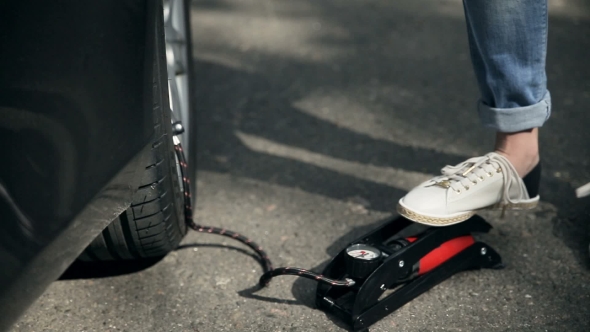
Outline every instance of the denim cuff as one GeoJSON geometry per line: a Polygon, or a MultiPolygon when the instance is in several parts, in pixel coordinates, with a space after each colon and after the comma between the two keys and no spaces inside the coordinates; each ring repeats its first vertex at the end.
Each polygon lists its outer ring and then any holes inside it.
{"type": "Polygon", "coordinates": [[[529,106],[514,108],[492,108],[480,101],[478,107],[478,112],[482,123],[485,127],[492,128],[499,132],[510,133],[517,132],[542,126],[549,118],[551,113],[551,98],[548,90],[541,101],[535,104],[529,106]]]}

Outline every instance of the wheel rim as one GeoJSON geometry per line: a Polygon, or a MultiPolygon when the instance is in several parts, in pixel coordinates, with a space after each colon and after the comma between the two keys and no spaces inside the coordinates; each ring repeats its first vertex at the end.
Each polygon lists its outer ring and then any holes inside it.
{"type": "Polygon", "coordinates": [[[167,64],[169,95],[172,122],[180,121],[184,128],[184,132],[178,137],[185,151],[189,154],[191,150],[190,143],[190,109],[189,86],[188,82],[189,78],[189,66],[188,33],[188,29],[185,10],[185,0],[164,0],[163,5],[167,64]]]}
{"type": "MultiPolygon", "coordinates": [[[[163,9],[168,81],[169,100],[171,112],[171,123],[179,122],[183,125],[184,131],[182,134],[174,136],[174,144],[177,144],[177,140],[181,143],[188,156],[191,151],[190,136],[190,104],[188,78],[189,80],[189,66],[188,62],[190,58],[188,38],[188,23],[186,19],[185,6],[185,0],[163,0],[163,9]]],[[[181,193],[184,189],[184,183],[182,179],[180,165],[178,158],[176,157],[177,170],[179,186],[181,193]]]]}

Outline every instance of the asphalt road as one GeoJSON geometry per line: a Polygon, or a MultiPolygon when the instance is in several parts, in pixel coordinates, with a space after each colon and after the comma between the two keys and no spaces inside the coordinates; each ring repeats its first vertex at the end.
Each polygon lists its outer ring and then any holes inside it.
{"type": "MultiPolygon", "coordinates": [[[[395,203],[410,187],[438,172],[441,167],[490,151],[494,133],[482,129],[474,109],[478,94],[469,59],[461,1],[407,0],[197,0],[192,7],[194,50],[200,129],[198,133],[199,161],[196,219],[202,224],[226,227],[248,235],[267,249],[276,266],[297,266],[319,269],[349,241],[373,228],[384,218],[394,215],[395,203]]],[[[590,215],[589,200],[576,200],[574,189],[590,180],[590,138],[588,108],[590,101],[590,6],[579,0],[550,1],[550,33],[547,71],[554,104],[552,118],[540,132],[544,173],[540,207],[532,213],[483,214],[495,228],[481,239],[499,251],[508,267],[500,271],[484,270],[457,274],[373,326],[370,331],[590,331],[590,215]]],[[[263,332],[344,331],[340,324],[314,308],[314,282],[293,277],[279,277],[269,287],[253,295],[243,291],[255,285],[262,270],[243,245],[213,235],[190,233],[183,242],[188,245],[140,272],[101,278],[76,278],[54,282],[12,331],[244,331],[263,332]]]]}

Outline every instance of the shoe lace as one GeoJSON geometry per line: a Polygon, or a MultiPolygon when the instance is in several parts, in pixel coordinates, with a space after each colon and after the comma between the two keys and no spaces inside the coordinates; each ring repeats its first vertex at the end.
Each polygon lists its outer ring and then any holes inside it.
{"type": "Polygon", "coordinates": [[[503,173],[503,186],[501,200],[501,205],[506,206],[514,201],[510,196],[510,190],[515,183],[518,190],[518,197],[522,197],[524,188],[516,183],[518,176],[517,172],[510,162],[502,155],[493,152],[480,157],[471,158],[462,163],[454,166],[448,165],[441,169],[442,175],[434,179],[435,184],[444,183],[446,187],[453,189],[456,193],[460,193],[464,190],[468,190],[479,182],[483,182],[486,178],[492,177],[496,173],[503,173]]]}

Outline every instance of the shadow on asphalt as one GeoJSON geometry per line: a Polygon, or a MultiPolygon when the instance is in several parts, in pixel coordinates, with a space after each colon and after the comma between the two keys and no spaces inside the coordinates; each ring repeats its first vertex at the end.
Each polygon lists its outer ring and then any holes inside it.
{"type": "MultiPolygon", "coordinates": [[[[111,277],[140,272],[149,268],[155,265],[163,259],[163,257],[157,258],[139,260],[118,261],[106,262],[95,262],[75,261],[62,275],[58,280],[86,279],[111,277]]],[[[181,250],[206,247],[211,248],[228,249],[250,257],[258,262],[263,266],[259,257],[250,251],[238,247],[209,243],[194,243],[181,245],[175,250],[181,250]]]]}
{"type": "Polygon", "coordinates": [[[135,273],[148,269],[158,263],[163,258],[155,258],[151,259],[128,261],[98,262],[92,262],[76,261],[62,274],[58,280],[86,279],[105,278],[135,273]]]}

